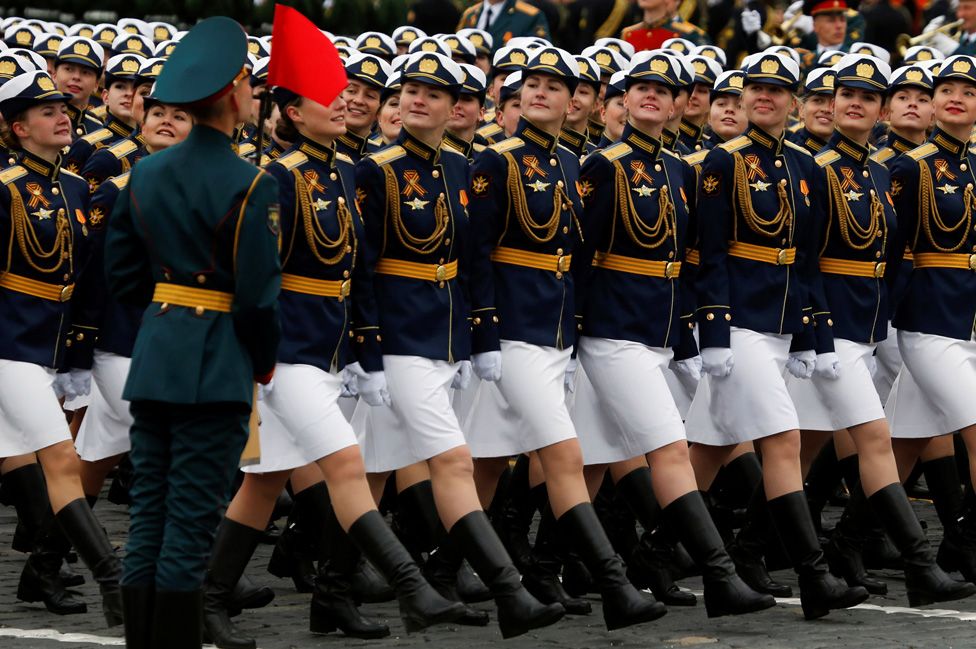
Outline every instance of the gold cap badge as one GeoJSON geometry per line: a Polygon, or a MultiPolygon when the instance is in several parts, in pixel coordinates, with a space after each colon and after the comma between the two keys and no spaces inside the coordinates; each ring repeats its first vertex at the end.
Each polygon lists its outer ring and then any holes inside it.
{"type": "Polygon", "coordinates": [[[863,63],[856,66],[855,72],[858,77],[866,78],[870,78],[874,76],[875,70],[874,66],[867,63],[863,63]]]}
{"type": "Polygon", "coordinates": [[[15,36],[16,42],[21,45],[29,45],[32,43],[33,37],[31,32],[25,29],[17,32],[15,36]]]}
{"type": "Polygon", "coordinates": [[[0,61],[0,76],[10,77],[14,74],[16,70],[16,66],[14,62],[10,61],[0,61]]]}
{"type": "Polygon", "coordinates": [[[670,66],[666,61],[660,58],[652,60],[650,67],[651,71],[659,73],[665,73],[669,70],[670,66]]]}
{"type": "Polygon", "coordinates": [[[706,73],[706,64],[702,61],[699,60],[694,62],[693,66],[696,73],[700,75],[706,73]]]}
{"type": "Polygon", "coordinates": [[[516,51],[511,53],[510,60],[514,65],[523,66],[526,62],[526,55],[520,51],[516,51]]]}
{"type": "Polygon", "coordinates": [[[971,70],[971,64],[966,60],[962,59],[954,62],[952,68],[952,72],[967,73],[971,70]]]}
{"type": "Polygon", "coordinates": [[[922,72],[919,70],[909,70],[906,74],[906,80],[913,82],[917,82],[922,80],[923,76],[922,72]]]}
{"type": "Polygon", "coordinates": [[[44,76],[40,76],[37,81],[40,89],[44,91],[53,91],[55,88],[54,84],[50,77],[44,76]]]}
{"type": "Polygon", "coordinates": [[[73,53],[82,56],[86,56],[92,51],[89,45],[83,42],[79,42],[74,44],[73,49],[73,53]]]}
{"type": "Polygon", "coordinates": [[[736,88],[742,88],[743,86],[744,78],[739,75],[734,75],[729,78],[728,82],[731,87],[736,88]]]}
{"type": "Polygon", "coordinates": [[[365,60],[362,65],[362,71],[367,75],[371,76],[376,74],[378,70],[378,66],[374,61],[365,60]]]}
{"type": "Polygon", "coordinates": [[[426,58],[419,62],[419,68],[420,72],[427,74],[432,74],[437,72],[439,68],[438,60],[430,58],[426,58]]]}
{"type": "Polygon", "coordinates": [[[368,38],[367,39],[363,47],[372,48],[379,48],[381,45],[381,40],[377,37],[373,36],[368,38]]]}
{"type": "Polygon", "coordinates": [[[760,66],[761,72],[765,74],[774,74],[779,72],[780,66],[779,62],[774,59],[767,59],[763,60],[760,66]]]}
{"type": "Polygon", "coordinates": [[[122,63],[122,67],[123,71],[129,73],[134,72],[138,72],[139,68],[139,63],[133,59],[125,59],[122,63]]]}
{"type": "Polygon", "coordinates": [[[539,61],[542,65],[551,66],[558,64],[559,59],[558,55],[553,52],[544,52],[540,57],[539,61]]]}

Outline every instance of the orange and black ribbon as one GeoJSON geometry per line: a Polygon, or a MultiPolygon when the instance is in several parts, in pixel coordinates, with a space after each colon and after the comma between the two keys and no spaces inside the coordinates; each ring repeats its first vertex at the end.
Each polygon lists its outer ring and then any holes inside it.
{"type": "Polygon", "coordinates": [[[39,205],[46,209],[50,206],[50,201],[44,197],[42,187],[37,183],[26,183],[26,189],[31,196],[28,202],[28,206],[31,208],[35,208],[39,205]]]}
{"type": "Polygon", "coordinates": [[[418,196],[422,196],[426,194],[426,190],[421,186],[419,172],[412,170],[403,171],[403,179],[406,184],[402,192],[405,197],[409,198],[414,195],[418,196]]]}
{"type": "Polygon", "coordinates": [[[956,175],[949,170],[948,162],[943,159],[938,159],[934,161],[934,165],[936,172],[936,180],[937,182],[945,178],[948,180],[952,181],[956,180],[956,175]]]}
{"type": "Polygon", "coordinates": [[[546,178],[548,174],[540,167],[538,160],[535,156],[522,156],[522,162],[525,167],[524,175],[530,180],[536,175],[546,178]]]}
{"type": "Polygon", "coordinates": [[[653,185],[653,180],[647,173],[645,164],[643,161],[635,160],[636,161],[631,161],[630,166],[633,172],[630,179],[631,183],[635,185],[641,182],[645,182],[650,185],[653,185]]]}
{"type": "Polygon", "coordinates": [[[861,189],[854,177],[854,170],[848,167],[841,167],[840,170],[843,177],[841,184],[841,190],[845,192],[848,191],[857,191],[861,189]]]}
{"type": "Polygon", "coordinates": [[[310,191],[317,191],[321,193],[325,193],[325,189],[321,183],[319,183],[319,176],[317,172],[313,170],[308,170],[303,173],[303,177],[309,187],[310,191]]]}
{"type": "Polygon", "coordinates": [[[747,177],[748,181],[765,180],[767,176],[760,166],[760,160],[758,155],[754,154],[750,154],[743,157],[747,167],[747,177]]]}

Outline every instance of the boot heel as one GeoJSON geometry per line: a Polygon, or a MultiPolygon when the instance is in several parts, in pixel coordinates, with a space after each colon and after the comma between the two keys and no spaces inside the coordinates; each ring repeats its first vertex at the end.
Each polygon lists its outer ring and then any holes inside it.
{"type": "Polygon", "coordinates": [[[310,620],[309,631],[314,634],[327,634],[335,632],[337,629],[336,625],[330,622],[312,619],[310,620]]]}
{"type": "Polygon", "coordinates": [[[935,599],[930,594],[922,592],[912,591],[907,592],[910,607],[916,608],[934,603],[935,599]]]}
{"type": "Polygon", "coordinates": [[[818,606],[808,605],[802,602],[801,606],[804,617],[804,619],[809,621],[824,617],[829,614],[829,609],[818,606]]]}

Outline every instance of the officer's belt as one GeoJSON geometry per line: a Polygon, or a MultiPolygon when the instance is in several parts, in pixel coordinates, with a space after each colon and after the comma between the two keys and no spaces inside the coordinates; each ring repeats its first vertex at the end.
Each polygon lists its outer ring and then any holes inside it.
{"type": "Polygon", "coordinates": [[[883,277],[886,269],[886,262],[863,262],[832,258],[821,258],[819,264],[821,272],[830,274],[850,276],[870,278],[879,278],[883,277]]]}
{"type": "Polygon", "coordinates": [[[490,256],[491,260],[495,262],[532,268],[557,273],[568,272],[571,264],[572,255],[557,255],[537,253],[506,247],[498,247],[493,250],[490,256]]]}
{"type": "Polygon", "coordinates": [[[904,250],[903,260],[906,261],[910,262],[914,262],[914,256],[912,251],[906,247],[905,252],[904,250]]]}
{"type": "Polygon", "coordinates": [[[281,276],[281,289],[293,292],[316,296],[337,298],[342,299],[350,295],[351,289],[351,280],[322,280],[284,273],[281,276]]]}
{"type": "Polygon", "coordinates": [[[375,272],[380,274],[397,276],[425,281],[445,281],[455,278],[458,273],[458,262],[454,261],[444,264],[427,264],[387,258],[379,259],[375,268],[375,272]]]}
{"type": "Polygon", "coordinates": [[[43,282],[7,272],[0,277],[0,286],[12,291],[55,302],[66,302],[71,299],[75,284],[62,285],[43,282]]]}
{"type": "Polygon", "coordinates": [[[943,268],[969,270],[976,271],[976,254],[954,253],[914,253],[914,268],[943,268]]]}
{"type": "Polygon", "coordinates": [[[230,313],[233,300],[233,294],[213,290],[168,283],[158,283],[155,288],[152,301],[167,305],[171,305],[194,308],[200,312],[207,310],[225,313],[230,313]]]}
{"type": "Polygon", "coordinates": [[[774,248],[734,241],[729,244],[728,255],[735,257],[776,265],[791,265],[795,263],[796,255],[796,248],[774,248]]]}
{"type": "Polygon", "coordinates": [[[604,269],[658,278],[673,279],[677,278],[681,269],[681,262],[652,261],[609,253],[601,253],[597,252],[593,261],[593,266],[604,269]]]}
{"type": "Polygon", "coordinates": [[[690,248],[686,249],[685,256],[685,261],[689,264],[696,265],[700,265],[700,251],[690,248]]]}

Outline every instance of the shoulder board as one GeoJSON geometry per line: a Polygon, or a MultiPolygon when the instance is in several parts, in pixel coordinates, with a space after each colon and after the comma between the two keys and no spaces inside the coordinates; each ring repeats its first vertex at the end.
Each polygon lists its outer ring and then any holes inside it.
{"type": "Polygon", "coordinates": [[[895,151],[889,147],[885,147],[878,150],[870,156],[871,160],[883,164],[890,160],[895,155],[895,151]]]}
{"type": "Polygon", "coordinates": [[[624,142],[621,142],[608,147],[599,151],[600,156],[601,155],[609,161],[614,161],[628,154],[633,150],[630,145],[624,142]]]}
{"type": "Polygon", "coordinates": [[[787,127],[787,131],[791,133],[795,133],[799,131],[804,126],[804,122],[798,122],[795,124],[793,124],[787,127]]]}
{"type": "Polygon", "coordinates": [[[517,0],[515,4],[515,10],[530,16],[534,16],[539,13],[539,9],[536,7],[521,0],[517,0]]]}
{"type": "Polygon", "coordinates": [[[493,122],[485,125],[477,129],[476,133],[483,136],[488,137],[492,136],[499,133],[503,132],[502,127],[496,123],[493,122]]]}
{"type": "Polygon", "coordinates": [[[59,173],[62,176],[72,177],[83,181],[87,184],[81,176],[66,169],[62,167],[59,173]]]}
{"type": "Polygon", "coordinates": [[[252,143],[246,142],[238,145],[238,157],[245,158],[253,154],[257,147],[252,143]]]}
{"type": "Polygon", "coordinates": [[[367,139],[369,143],[377,146],[383,146],[384,144],[382,137],[378,136],[376,136],[372,138],[367,139]]]}
{"type": "Polygon", "coordinates": [[[717,147],[730,153],[737,151],[749,145],[751,141],[749,137],[742,135],[719,145],[720,146],[717,147]]]}
{"type": "MultiPolygon", "coordinates": [[[[675,152],[666,148],[662,148],[661,151],[662,154],[670,156],[676,159],[681,160],[682,156],[675,152]]],[[[707,150],[703,150],[703,152],[707,153],[707,150]]]]}
{"type": "Polygon", "coordinates": [[[351,157],[344,153],[336,152],[335,156],[336,160],[349,164],[354,164],[354,163],[351,157]]]}
{"type": "Polygon", "coordinates": [[[976,154],[976,146],[969,148],[969,152],[973,154],[976,154]]]}
{"type": "Polygon", "coordinates": [[[805,148],[793,142],[788,140],[784,140],[784,144],[788,147],[801,152],[807,155],[812,157],[812,154],[805,148]]]}
{"type": "Polygon", "coordinates": [[[108,180],[115,185],[120,189],[124,189],[127,185],[130,177],[130,172],[125,173],[108,180]]]}
{"type": "Polygon", "coordinates": [[[487,147],[484,145],[476,143],[473,144],[473,149],[474,151],[479,153],[484,151],[487,147]]]}
{"type": "Polygon", "coordinates": [[[0,173],[0,183],[6,185],[27,174],[27,169],[19,165],[14,165],[0,173]]]}
{"type": "Polygon", "coordinates": [[[513,137],[505,139],[500,142],[490,145],[489,148],[497,153],[501,154],[522,147],[525,143],[520,137],[513,137]]]}
{"type": "Polygon", "coordinates": [[[394,145],[381,151],[369,155],[368,157],[375,162],[378,166],[382,166],[398,159],[406,155],[406,151],[402,146],[394,145]]]}
{"type": "Polygon", "coordinates": [[[685,155],[684,159],[688,164],[693,166],[701,164],[703,162],[709,151],[707,150],[702,150],[686,156],[685,155]]]}
{"type": "Polygon", "coordinates": [[[296,151],[280,157],[274,162],[276,162],[287,170],[290,170],[306,162],[308,157],[301,151],[296,151]]]}
{"type": "Polygon", "coordinates": [[[446,152],[453,155],[457,155],[467,159],[465,155],[460,151],[456,148],[450,145],[446,145],[441,147],[442,152],[446,152]]]}
{"type": "Polygon", "coordinates": [[[934,144],[930,142],[918,147],[906,153],[906,155],[917,161],[927,157],[937,152],[939,148],[934,144]]]}
{"type": "Polygon", "coordinates": [[[815,160],[819,166],[824,167],[836,161],[841,157],[839,153],[833,150],[826,150],[819,153],[815,156],[815,160]]]}
{"type": "Polygon", "coordinates": [[[138,145],[132,139],[124,139],[113,145],[108,149],[116,158],[121,159],[138,148],[138,145]]]}
{"type": "Polygon", "coordinates": [[[701,29],[695,25],[691,23],[683,21],[676,21],[669,26],[675,30],[682,33],[703,33],[701,29]]]}
{"type": "Polygon", "coordinates": [[[89,144],[94,145],[107,139],[113,135],[112,131],[106,128],[102,128],[80,138],[89,144]]]}

